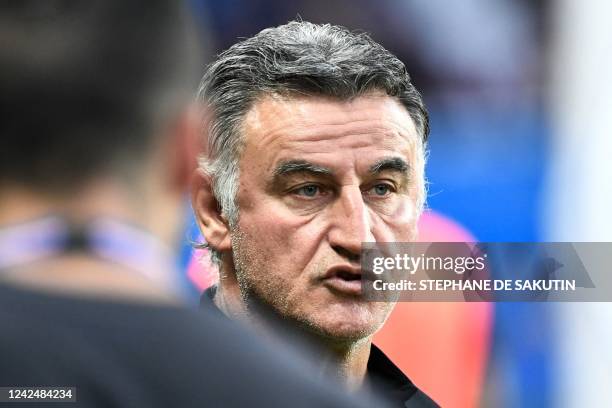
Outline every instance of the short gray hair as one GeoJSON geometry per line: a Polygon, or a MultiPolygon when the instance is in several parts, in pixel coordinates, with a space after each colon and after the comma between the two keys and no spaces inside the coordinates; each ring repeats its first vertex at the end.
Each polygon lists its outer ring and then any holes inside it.
{"type": "MultiPolygon", "coordinates": [[[[241,132],[242,121],[255,102],[264,95],[320,95],[346,100],[374,91],[381,91],[399,100],[411,116],[422,142],[423,152],[429,133],[429,118],[421,96],[412,84],[404,64],[396,57],[364,33],[354,33],[342,27],[328,24],[320,25],[302,21],[293,21],[282,26],[266,29],[252,37],[241,41],[219,55],[216,61],[208,66],[198,90],[198,98],[212,111],[212,118],[209,124],[207,153],[199,160],[201,170],[211,177],[214,194],[231,229],[238,223],[238,209],[236,203],[239,175],[239,161],[243,143],[241,132]]],[[[219,254],[211,247],[212,260],[219,262],[219,254]]]]}

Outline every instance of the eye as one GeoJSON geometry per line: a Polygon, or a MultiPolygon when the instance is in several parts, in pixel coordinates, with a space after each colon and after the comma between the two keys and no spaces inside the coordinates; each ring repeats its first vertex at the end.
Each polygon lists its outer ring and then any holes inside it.
{"type": "Polygon", "coordinates": [[[368,194],[380,197],[383,197],[394,191],[393,186],[390,185],[385,183],[379,183],[381,184],[377,184],[371,188],[368,192],[368,194]]]}
{"type": "Polygon", "coordinates": [[[311,185],[306,185],[299,188],[295,190],[294,191],[295,194],[307,197],[315,197],[319,192],[320,194],[320,187],[316,185],[310,184],[311,185]]]}

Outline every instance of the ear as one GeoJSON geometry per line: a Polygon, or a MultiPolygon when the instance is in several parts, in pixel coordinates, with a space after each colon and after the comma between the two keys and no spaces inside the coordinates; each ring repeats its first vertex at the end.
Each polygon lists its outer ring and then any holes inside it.
{"type": "Polygon", "coordinates": [[[230,231],[228,223],[221,213],[221,209],[213,193],[211,177],[200,171],[196,171],[192,179],[191,192],[192,205],[197,223],[208,244],[214,249],[220,252],[229,251],[231,248],[230,231]]]}

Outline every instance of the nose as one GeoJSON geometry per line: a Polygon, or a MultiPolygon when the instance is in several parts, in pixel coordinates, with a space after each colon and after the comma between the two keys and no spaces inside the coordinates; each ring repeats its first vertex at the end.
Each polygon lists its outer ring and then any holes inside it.
{"type": "Polygon", "coordinates": [[[361,191],[358,187],[345,187],[341,192],[338,198],[330,208],[330,227],[328,235],[328,240],[334,251],[351,262],[359,262],[360,258],[362,242],[373,242],[374,238],[371,229],[372,224],[369,211],[364,201],[361,191]]]}

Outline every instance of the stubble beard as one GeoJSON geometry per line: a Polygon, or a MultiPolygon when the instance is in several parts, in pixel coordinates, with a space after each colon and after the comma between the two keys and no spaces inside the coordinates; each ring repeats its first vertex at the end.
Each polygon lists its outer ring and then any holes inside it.
{"type": "Polygon", "coordinates": [[[263,250],[253,248],[251,244],[255,238],[244,232],[237,226],[231,231],[232,254],[235,274],[239,287],[242,300],[246,310],[251,319],[266,318],[280,319],[297,329],[303,330],[317,337],[328,337],[329,334],[306,316],[294,312],[294,306],[287,296],[290,290],[290,283],[276,278],[268,279],[264,276],[273,277],[278,276],[268,271],[272,264],[268,255],[263,250]]]}
{"type": "MultiPolygon", "coordinates": [[[[326,343],[340,343],[345,345],[349,343],[359,342],[372,335],[369,330],[353,334],[347,337],[339,336],[314,322],[309,317],[295,312],[294,306],[287,296],[290,290],[289,283],[276,279],[266,279],[265,276],[272,277],[277,276],[268,272],[271,262],[268,255],[259,249],[253,248],[251,244],[255,238],[242,231],[237,225],[231,232],[231,239],[233,263],[236,279],[238,283],[242,302],[248,315],[251,320],[261,318],[263,312],[267,317],[272,314],[295,327],[319,338],[326,343]]],[[[320,270],[326,270],[322,264],[320,270]]],[[[391,306],[385,316],[390,313],[391,306]]]]}
{"type": "Polygon", "coordinates": [[[254,306],[259,304],[270,307],[278,312],[282,315],[287,309],[288,303],[283,291],[272,280],[262,279],[257,276],[265,271],[268,263],[266,254],[253,248],[250,244],[252,237],[250,237],[237,226],[231,230],[231,240],[234,271],[240,290],[241,299],[247,311],[252,313],[254,306]]]}

